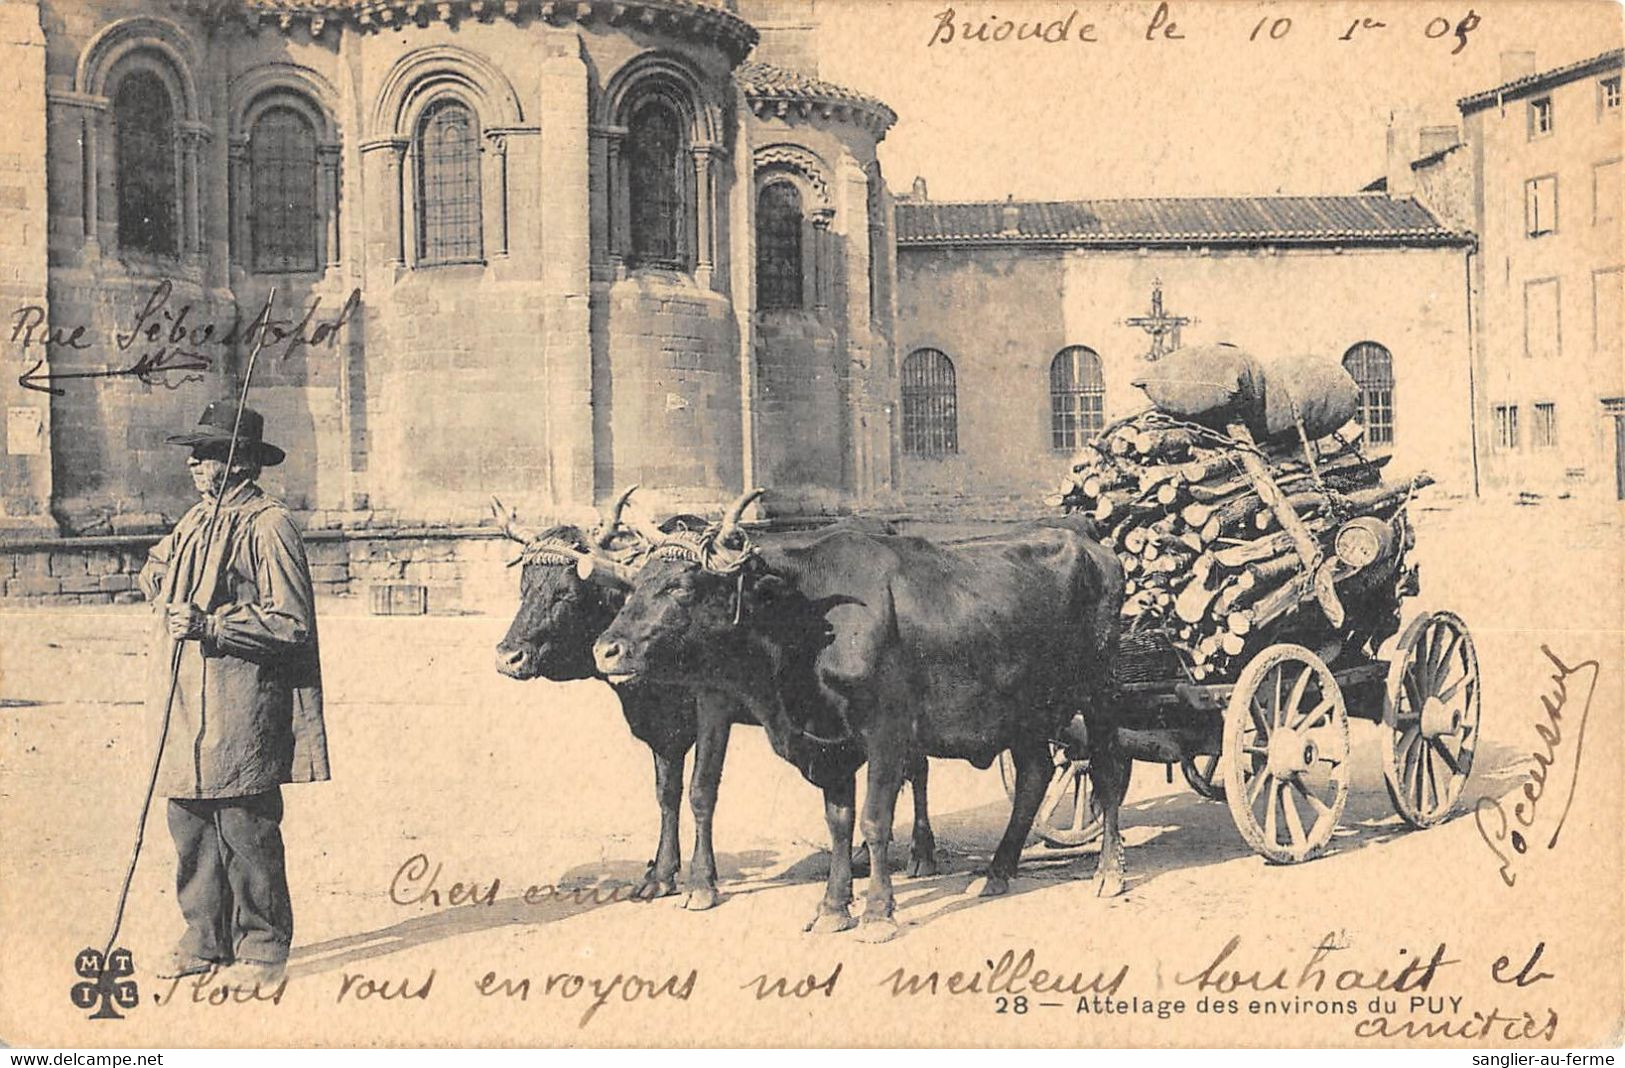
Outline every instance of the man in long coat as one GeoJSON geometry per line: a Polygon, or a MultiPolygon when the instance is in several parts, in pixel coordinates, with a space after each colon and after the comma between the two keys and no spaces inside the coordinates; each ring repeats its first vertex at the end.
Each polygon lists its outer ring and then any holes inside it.
{"type": "Polygon", "coordinates": [[[283,812],[281,784],[329,779],[312,583],[301,537],[286,507],[254,483],[262,467],[282,462],[283,450],[263,441],[263,417],[251,409],[243,409],[236,457],[227,471],[235,403],[209,404],[195,432],[167,439],[192,450],[187,462],[201,499],[151,551],[140,581],[149,598],[162,606],[153,643],[154,685],[149,705],[168,717],[156,789],[169,798],[168,821],[178,854],[177,900],[188,929],[158,973],[163,979],[202,974],[224,967],[221,982],[238,986],[279,983],[291,945],[293,924],[280,824],[283,812]],[[218,494],[220,501],[212,536],[208,533],[218,494]]]}

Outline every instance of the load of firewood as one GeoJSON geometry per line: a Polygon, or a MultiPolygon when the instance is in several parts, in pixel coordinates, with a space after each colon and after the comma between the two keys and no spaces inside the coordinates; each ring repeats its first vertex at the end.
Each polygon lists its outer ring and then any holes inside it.
{"type": "Polygon", "coordinates": [[[1125,633],[1160,632],[1196,680],[1226,678],[1300,610],[1321,612],[1318,622],[1335,630],[1345,623],[1339,587],[1359,573],[1378,570],[1402,557],[1409,532],[1398,514],[1412,493],[1434,481],[1425,475],[1388,484],[1381,476],[1389,457],[1363,454],[1358,423],[1312,442],[1305,437],[1260,446],[1241,422],[1217,430],[1152,410],[1114,423],[1085,448],[1051,502],[1093,517],[1101,542],[1118,554],[1126,576],[1125,633]]]}

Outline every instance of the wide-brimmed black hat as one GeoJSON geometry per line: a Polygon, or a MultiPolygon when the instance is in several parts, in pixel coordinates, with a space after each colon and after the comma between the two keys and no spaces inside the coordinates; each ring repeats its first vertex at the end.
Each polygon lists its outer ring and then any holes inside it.
{"type": "MultiPolygon", "coordinates": [[[[192,447],[216,445],[229,448],[236,411],[236,402],[223,400],[209,403],[198,423],[198,429],[192,432],[168,437],[167,443],[192,447]]],[[[238,436],[237,455],[244,460],[266,466],[278,466],[285,458],[285,452],[276,446],[263,441],[264,418],[254,409],[243,407],[238,436]]]]}

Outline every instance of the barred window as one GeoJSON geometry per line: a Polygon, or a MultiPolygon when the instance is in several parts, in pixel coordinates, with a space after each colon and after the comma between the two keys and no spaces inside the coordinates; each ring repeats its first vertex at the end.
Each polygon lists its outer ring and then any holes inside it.
{"type": "Polygon", "coordinates": [[[178,255],[177,207],[178,203],[176,147],[173,105],[168,90],[158,75],[146,71],[131,73],[120,82],[114,101],[118,192],[118,244],[123,249],[170,256],[178,255]]]}
{"type": "Polygon", "coordinates": [[[630,204],[631,260],[633,265],[679,266],[681,212],[679,163],[682,156],[682,138],[679,117],[671,107],[659,100],[649,100],[636,110],[629,123],[626,144],[630,204]]]}
{"type": "Polygon", "coordinates": [[[1359,391],[1359,406],[1356,418],[1365,429],[1367,443],[1374,445],[1391,445],[1394,441],[1394,412],[1393,407],[1394,385],[1391,354],[1385,347],[1374,342],[1361,342],[1348,350],[1343,359],[1343,366],[1354,379],[1359,391]]]}
{"type": "Polygon", "coordinates": [[[1547,449],[1557,447],[1557,429],[1555,409],[1555,403],[1551,402],[1535,403],[1533,409],[1532,446],[1538,449],[1547,449]]]}
{"type": "Polygon", "coordinates": [[[1100,357],[1094,350],[1083,346],[1071,346],[1055,354],[1050,367],[1050,390],[1052,421],[1052,449],[1069,451],[1077,448],[1104,428],[1105,388],[1100,357]]]}
{"type": "Polygon", "coordinates": [[[317,159],[316,134],[307,118],[290,107],[277,107],[265,111],[254,124],[250,139],[250,160],[252,175],[251,228],[256,272],[294,272],[318,270],[320,223],[317,201],[317,159]]]}
{"type": "Polygon", "coordinates": [[[1493,417],[1496,449],[1500,451],[1517,451],[1519,447],[1519,422],[1517,405],[1496,405],[1493,409],[1493,417]]]}
{"type": "Polygon", "coordinates": [[[957,453],[957,401],[955,369],[951,361],[942,351],[921,348],[910,354],[903,363],[901,389],[902,411],[902,448],[906,454],[934,457],[957,453]]]}
{"type": "Polygon", "coordinates": [[[470,108],[459,100],[447,98],[430,105],[419,124],[417,140],[417,173],[418,259],[426,263],[478,262],[483,256],[480,168],[479,126],[470,108]]]}
{"type": "Polygon", "coordinates": [[[776,181],[763,187],[758,196],[757,282],[759,306],[763,308],[799,308],[803,307],[802,209],[800,192],[792,182],[776,181]]]}

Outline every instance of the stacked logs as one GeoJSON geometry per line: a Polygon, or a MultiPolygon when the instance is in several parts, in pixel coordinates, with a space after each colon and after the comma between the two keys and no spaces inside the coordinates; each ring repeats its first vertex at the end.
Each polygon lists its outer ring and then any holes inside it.
{"type": "Polygon", "coordinates": [[[1241,654],[1262,644],[1264,635],[1317,594],[1335,626],[1340,613],[1322,565],[1333,558],[1332,539],[1345,521],[1358,516],[1392,517],[1415,490],[1432,482],[1426,475],[1391,485],[1381,479],[1388,457],[1367,458],[1359,447],[1358,434],[1336,435],[1315,443],[1259,449],[1239,425],[1223,434],[1148,411],[1110,426],[1084,450],[1052,502],[1093,517],[1102,543],[1116,552],[1126,574],[1126,598],[1122,612],[1126,631],[1159,630],[1181,656],[1194,680],[1224,677],[1241,654]]]}

